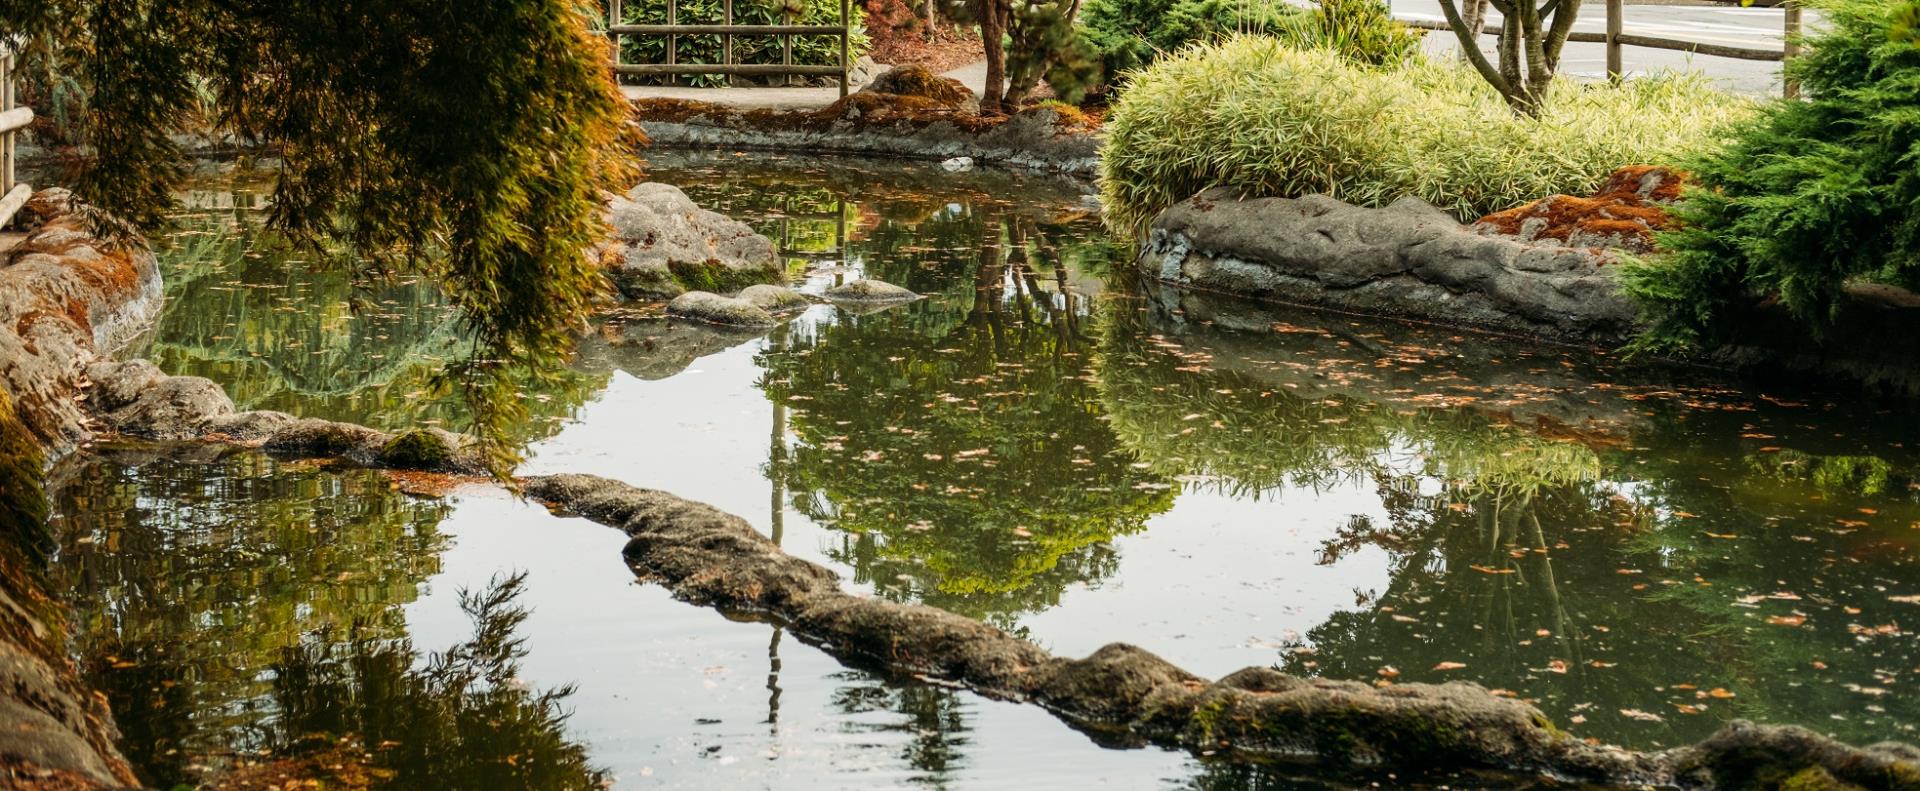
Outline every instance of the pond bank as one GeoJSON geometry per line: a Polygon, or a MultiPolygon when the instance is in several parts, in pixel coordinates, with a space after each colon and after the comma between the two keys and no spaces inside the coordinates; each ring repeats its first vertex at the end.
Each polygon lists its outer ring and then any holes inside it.
{"type": "MultiPolygon", "coordinates": [[[[63,190],[44,190],[34,195],[23,212],[31,233],[0,260],[0,388],[8,392],[18,423],[3,421],[0,426],[23,428],[48,457],[67,453],[90,434],[89,417],[79,402],[89,362],[116,349],[145,327],[159,309],[160,285],[155,259],[145,240],[133,235],[113,242],[93,236],[88,209],[63,190]]],[[[0,525],[10,545],[0,549],[0,690],[0,722],[0,776],[13,790],[115,788],[137,784],[131,768],[116,746],[120,735],[103,700],[85,687],[65,653],[63,608],[44,583],[36,555],[43,550],[45,524],[0,525]]],[[[33,497],[31,493],[7,492],[10,497],[33,497]]]]}
{"type": "MultiPolygon", "coordinates": [[[[1307,305],[1484,330],[1561,343],[1616,348],[1629,344],[1642,327],[1639,310],[1620,280],[1621,255],[1608,247],[1571,246],[1555,239],[1533,240],[1499,233],[1484,225],[1467,226],[1421,200],[1406,197],[1385,208],[1357,207],[1320,194],[1297,198],[1243,198],[1228,188],[1215,188],[1175,205],[1154,219],[1138,250],[1137,266],[1147,277],[1178,286],[1279,303],[1307,305]]],[[[1753,328],[1743,344],[1704,350],[1689,361],[1760,374],[1815,374],[1907,394],[1920,393],[1920,347],[1903,328],[1920,323],[1920,295],[1885,286],[1851,287],[1830,338],[1810,338],[1778,303],[1755,304],[1745,325],[1753,328]]]]}
{"type": "Polygon", "coordinates": [[[934,161],[967,158],[978,164],[1003,165],[1091,178],[1096,173],[1100,136],[1079,121],[1063,117],[1061,110],[1047,105],[1023,109],[1010,116],[983,117],[965,108],[942,106],[914,97],[858,92],[820,110],[743,110],[718,104],[672,99],[644,99],[633,102],[636,119],[655,146],[690,148],[724,148],[787,152],[872,155],[934,161]]]}

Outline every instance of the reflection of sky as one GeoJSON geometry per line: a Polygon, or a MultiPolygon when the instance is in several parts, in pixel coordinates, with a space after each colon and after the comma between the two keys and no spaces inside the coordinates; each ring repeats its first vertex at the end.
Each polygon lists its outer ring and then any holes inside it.
{"type": "MultiPolygon", "coordinates": [[[[536,505],[514,503],[503,495],[483,491],[467,495],[440,529],[453,540],[426,595],[406,609],[412,637],[421,649],[437,649],[467,637],[471,626],[457,606],[458,588],[481,589],[494,574],[523,569],[530,577],[521,603],[534,611],[520,633],[528,639],[522,680],[538,688],[577,683],[568,733],[588,744],[594,765],[613,770],[620,788],[893,788],[936,778],[947,788],[1160,788],[1191,771],[1182,755],[1157,750],[1105,751],[1037,707],[957,693],[965,732],[945,734],[955,756],[942,776],[917,769],[904,757],[917,743],[938,738],[913,727],[907,715],[884,706],[848,712],[834,700],[848,689],[880,689],[880,683],[784,633],[778,639],[778,723],[769,723],[772,628],[763,624],[730,622],[712,610],[673,601],[661,587],[638,584],[619,556],[624,540],[616,531],[580,519],[554,519],[536,505]]],[[[715,488],[745,490],[752,477],[712,478],[715,488]]]]}
{"type": "MultiPolygon", "coordinates": [[[[1082,656],[1113,640],[1135,643],[1205,676],[1278,661],[1280,646],[1388,583],[1388,555],[1370,546],[1327,568],[1315,565],[1321,542],[1355,513],[1383,521],[1387,517],[1369,486],[1358,485],[1322,492],[1291,488],[1263,494],[1259,502],[1233,499],[1201,485],[1185,487],[1172,510],[1153,518],[1144,532],[1115,540],[1120,569],[1098,585],[1075,584],[1054,609],[1019,619],[1037,641],[1064,655],[1082,656]]],[[[624,766],[695,760],[705,737],[688,725],[694,717],[719,717],[718,731],[746,740],[745,716],[702,713],[765,703],[764,677],[727,669],[716,693],[699,669],[715,666],[764,668],[768,627],[720,624],[719,615],[670,601],[656,588],[630,592],[630,576],[618,559],[619,537],[613,531],[579,522],[502,529],[496,522],[541,519],[476,503],[462,509],[443,527],[457,538],[432,597],[416,609],[448,611],[452,585],[472,584],[509,561],[535,567],[551,562],[564,580],[544,584],[538,572],[529,587],[536,606],[560,597],[577,603],[545,604],[532,623],[532,675],[549,683],[580,679],[580,732],[593,741],[596,759],[624,766]],[[481,541],[520,544],[515,547],[474,546],[481,541]]],[[[766,342],[755,341],[696,361],[687,371],[663,381],[645,381],[617,372],[598,400],[582,409],[577,422],[536,447],[524,472],[587,471],[688,497],[742,516],[763,532],[771,531],[771,485],[764,472],[772,430],[772,406],[756,385],[764,372],[753,359],[766,342]]],[[[1020,724],[1038,714],[975,702],[973,745],[962,751],[998,768],[1017,761],[1031,743],[1086,740],[1054,722],[1020,724]]],[[[846,537],[814,523],[783,503],[784,547],[851,578],[853,570],[827,557],[846,537]]],[[[836,664],[808,648],[793,693],[811,701],[795,708],[818,713],[836,664]]],[[[1126,777],[1116,766],[1171,768],[1174,757],[1123,758],[1107,753],[1072,762],[1097,776],[1126,777]]],[[[457,613],[440,615],[434,626],[409,613],[422,646],[444,643],[460,633],[457,613]]],[[[777,749],[756,735],[752,750],[777,749]]],[[[870,750],[883,759],[899,751],[870,750]]]]}

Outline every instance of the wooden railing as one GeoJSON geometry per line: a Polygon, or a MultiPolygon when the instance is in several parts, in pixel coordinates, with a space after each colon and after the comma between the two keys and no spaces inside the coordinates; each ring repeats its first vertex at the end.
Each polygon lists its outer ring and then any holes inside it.
{"type": "Polygon", "coordinates": [[[610,0],[607,31],[615,50],[615,70],[617,74],[643,76],[665,76],[675,85],[683,75],[725,75],[730,85],[732,76],[821,76],[837,78],[841,97],[849,92],[851,0],[839,0],[839,25],[796,25],[789,14],[787,24],[771,25],[734,24],[733,0],[722,0],[722,24],[678,24],[679,0],[667,0],[667,24],[624,24],[622,0],[610,0]],[[797,65],[793,63],[793,41],[795,36],[830,36],[839,38],[839,65],[797,65]],[[782,62],[778,64],[743,64],[735,62],[734,43],[735,36],[780,36],[782,44],[782,62]],[[722,62],[715,64],[680,63],[678,53],[678,38],[687,35],[720,35],[722,39],[722,62]],[[665,63],[628,64],[621,62],[620,45],[623,36],[665,36],[665,63]]]}
{"type": "MultiPolygon", "coordinates": [[[[1603,33],[1576,31],[1570,33],[1567,40],[1571,42],[1606,44],[1607,72],[1610,78],[1619,79],[1624,73],[1624,48],[1628,46],[1686,52],[1693,54],[1736,59],[1779,62],[1798,54],[1798,41],[1802,26],[1802,10],[1796,3],[1779,3],[1784,13],[1784,47],[1780,49],[1742,47],[1637,34],[1624,31],[1624,0],[1605,0],[1607,30],[1603,33]]],[[[1400,20],[1403,24],[1416,29],[1451,32],[1452,28],[1444,21],[1422,20],[1400,20]]],[[[1783,86],[1785,94],[1789,99],[1798,95],[1798,86],[1789,79],[1783,86]]],[[[1489,29],[1481,32],[1486,36],[1498,36],[1498,30],[1489,29]]],[[[1714,3],[1718,5],[1739,5],[1735,3],[1714,3]]]]}
{"type": "Polygon", "coordinates": [[[16,178],[16,135],[30,125],[34,117],[33,109],[17,105],[13,69],[16,55],[13,47],[5,41],[0,41],[0,227],[4,227],[27,201],[32,191],[28,184],[18,182],[16,178]]]}

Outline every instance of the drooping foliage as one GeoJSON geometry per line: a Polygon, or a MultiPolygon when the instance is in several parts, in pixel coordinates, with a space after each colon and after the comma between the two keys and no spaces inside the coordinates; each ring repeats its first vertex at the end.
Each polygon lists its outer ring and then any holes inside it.
{"type": "MultiPolygon", "coordinates": [[[[590,5],[574,0],[528,0],[457,4],[419,0],[247,0],[37,0],[0,5],[0,29],[25,37],[26,70],[41,84],[67,85],[75,127],[59,135],[75,144],[73,181],[88,201],[142,225],[161,221],[183,169],[183,153],[173,134],[212,129],[252,141],[283,163],[271,203],[275,230],[318,248],[324,238],[366,275],[410,269],[441,283],[488,354],[465,369],[467,383],[505,387],[504,362],[552,359],[587,311],[601,280],[582,252],[600,237],[599,190],[613,184],[624,169],[615,144],[624,133],[623,104],[608,70],[609,46],[589,29],[590,5]]],[[[515,399],[476,399],[476,423],[483,428],[513,417],[515,399]]]]}
{"type": "Polygon", "coordinates": [[[1682,227],[1659,238],[1667,256],[1630,268],[1629,284],[1654,324],[1640,344],[1649,348],[1673,349],[1733,340],[1748,307],[1776,297],[1815,335],[1834,317],[1849,281],[1864,280],[1920,285],[1920,3],[1837,0],[1821,4],[1829,29],[1808,41],[1808,54],[1787,65],[1808,98],[1771,103],[1758,117],[1738,127],[1729,145],[1685,163],[1697,186],[1675,210],[1682,227]]]}

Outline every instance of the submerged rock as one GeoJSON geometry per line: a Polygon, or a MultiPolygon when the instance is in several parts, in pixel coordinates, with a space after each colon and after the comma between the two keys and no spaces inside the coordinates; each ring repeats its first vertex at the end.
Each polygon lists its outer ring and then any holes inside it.
{"type": "Polygon", "coordinates": [[[778,282],[784,274],[771,242],[745,224],[695,205],[678,187],[649,181],[610,201],[605,215],[616,236],[598,255],[610,279],[625,297],[637,299],[672,297],[689,290],[730,291],[752,284],[778,282]]]}
{"type": "Polygon", "coordinates": [[[837,302],[880,304],[894,304],[913,301],[922,298],[919,294],[899,286],[881,281],[862,279],[829,288],[822,294],[825,298],[837,302]]]}
{"type": "Polygon", "coordinates": [[[1231,190],[1214,189],[1172,207],[1155,220],[1137,261],[1143,272],[1162,281],[1251,298],[1328,306],[1354,311],[1522,333],[1565,341],[1618,344],[1636,328],[1637,312],[1602,255],[1590,250],[1527,243],[1512,238],[1475,234],[1435,207],[1409,197],[1384,208],[1359,208],[1326,196],[1239,199],[1231,190]]]}
{"type": "Polygon", "coordinates": [[[784,286],[762,284],[748,287],[739,293],[736,298],[750,303],[772,313],[800,310],[809,306],[813,303],[799,292],[784,286]]]}
{"type": "Polygon", "coordinates": [[[739,298],[727,297],[703,291],[691,291],[674,298],[666,308],[669,316],[724,326],[748,328],[766,328],[776,326],[779,322],[770,313],[753,303],[739,298]]]}

